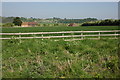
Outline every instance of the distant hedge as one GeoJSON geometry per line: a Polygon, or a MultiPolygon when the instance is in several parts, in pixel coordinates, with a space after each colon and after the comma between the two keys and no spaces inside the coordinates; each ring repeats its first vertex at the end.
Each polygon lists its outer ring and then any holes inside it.
{"type": "Polygon", "coordinates": [[[13,27],[15,25],[12,23],[6,23],[1,26],[3,27],[13,27]]]}
{"type": "Polygon", "coordinates": [[[108,19],[99,21],[91,22],[86,22],[81,25],[83,26],[119,26],[120,24],[120,20],[117,20],[108,19]]]}

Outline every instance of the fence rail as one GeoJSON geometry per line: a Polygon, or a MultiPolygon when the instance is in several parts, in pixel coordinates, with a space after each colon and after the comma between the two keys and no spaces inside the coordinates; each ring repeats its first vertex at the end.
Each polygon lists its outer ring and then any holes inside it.
{"type": "Polygon", "coordinates": [[[40,39],[53,38],[70,38],[74,37],[72,38],[80,37],[81,39],[85,39],[82,37],[98,37],[98,39],[102,37],[100,36],[115,36],[116,39],[119,35],[120,37],[119,31],[120,33],[120,30],[112,30],[110,31],[69,31],[55,32],[41,32],[27,33],[0,33],[0,35],[13,35],[11,36],[19,35],[19,37],[13,37],[15,38],[11,37],[7,38],[9,37],[5,38],[2,38],[4,37],[0,38],[1,39],[31,39],[36,38],[40,39]],[[43,36],[44,34],[64,34],[61,36],[49,36],[51,35],[47,36],[43,36]],[[20,37],[23,35],[38,35],[41,34],[42,36],[38,36],[28,37],[20,37]],[[87,35],[83,33],[98,33],[96,34],[87,34],[87,35]],[[78,35],[74,35],[74,33],[80,33],[78,35]],[[65,35],[66,33],[70,33],[70,35],[65,35]],[[110,33],[111,32],[113,33],[110,33]]]}
{"type": "Polygon", "coordinates": [[[68,33],[89,33],[102,32],[120,32],[120,30],[112,30],[110,31],[68,31],[56,32],[40,32],[28,33],[0,33],[0,35],[25,35],[38,34],[55,34],[68,33]]]}

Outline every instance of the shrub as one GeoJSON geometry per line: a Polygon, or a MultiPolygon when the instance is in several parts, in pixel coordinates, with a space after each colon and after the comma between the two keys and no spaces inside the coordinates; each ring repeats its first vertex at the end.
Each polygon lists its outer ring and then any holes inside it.
{"type": "Polygon", "coordinates": [[[13,27],[15,25],[12,23],[7,23],[2,26],[4,27],[13,27]]]}
{"type": "Polygon", "coordinates": [[[99,21],[91,22],[86,22],[81,25],[83,26],[116,26],[120,25],[120,20],[115,20],[108,19],[99,21]]]}

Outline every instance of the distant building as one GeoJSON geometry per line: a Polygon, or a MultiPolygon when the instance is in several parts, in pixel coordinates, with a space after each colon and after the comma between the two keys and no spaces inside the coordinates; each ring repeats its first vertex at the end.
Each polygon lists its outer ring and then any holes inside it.
{"type": "Polygon", "coordinates": [[[35,22],[24,22],[20,25],[23,27],[33,27],[37,25],[37,23],[35,22]]]}
{"type": "Polygon", "coordinates": [[[75,23],[72,23],[68,24],[68,26],[77,26],[79,25],[75,23]]]}

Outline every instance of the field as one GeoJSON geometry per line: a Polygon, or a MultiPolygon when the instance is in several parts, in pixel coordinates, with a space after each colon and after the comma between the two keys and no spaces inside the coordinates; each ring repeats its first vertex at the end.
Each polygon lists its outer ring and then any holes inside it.
{"type": "Polygon", "coordinates": [[[98,40],[92,40],[72,41],[68,42],[64,41],[60,41],[44,40],[35,39],[25,40],[16,40],[12,39],[14,40],[3,40],[2,45],[3,45],[2,52],[3,52],[2,55],[3,60],[2,64],[3,74],[3,78],[115,78],[120,76],[119,74],[118,63],[118,54],[117,56],[118,50],[118,40],[108,40],[104,39],[98,40]]]}
{"type": "Polygon", "coordinates": [[[117,27],[119,26],[86,26],[72,27],[60,26],[62,27],[26,27],[22,28],[24,27],[9,28],[2,28],[2,32],[5,33],[10,33],[8,32],[14,33],[16,33],[19,32],[17,33],[22,32],[20,33],[25,32],[51,32],[64,31],[90,31],[103,30],[116,30],[120,29],[120,28],[117,27]]]}
{"type": "MultiPolygon", "coordinates": [[[[108,39],[90,40],[84,39],[86,40],[72,41],[63,41],[63,38],[58,41],[53,41],[53,39],[28,39],[24,40],[18,39],[11,39],[9,40],[2,40],[2,72],[3,78],[116,78],[120,77],[119,72],[120,74],[120,70],[118,67],[119,61],[118,52],[119,48],[118,45],[120,44],[118,40],[116,39],[108,39]]],[[[89,26],[83,27],[79,26],[81,27],[35,27],[15,28],[2,28],[3,33],[8,33],[31,32],[48,32],[67,31],[84,31],[113,30],[118,30],[118,26],[89,26]]]]}

